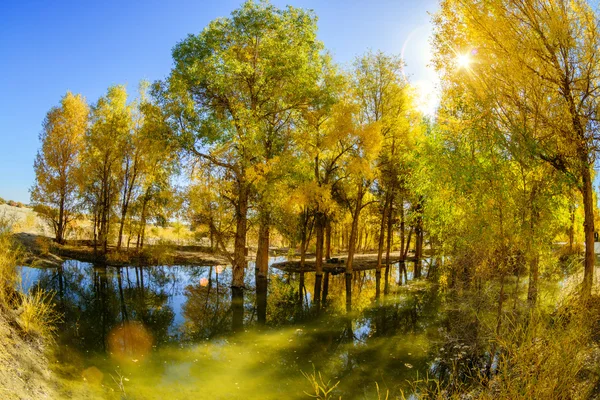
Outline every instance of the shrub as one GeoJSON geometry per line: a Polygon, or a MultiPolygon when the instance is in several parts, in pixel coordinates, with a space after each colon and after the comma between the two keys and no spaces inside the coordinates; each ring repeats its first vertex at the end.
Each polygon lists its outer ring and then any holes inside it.
{"type": "Polygon", "coordinates": [[[106,260],[108,264],[113,264],[118,265],[129,262],[129,256],[127,252],[125,251],[115,251],[108,253],[106,256],[106,260]]]}
{"type": "Polygon", "coordinates": [[[19,316],[19,322],[24,331],[29,334],[38,334],[47,339],[51,339],[56,330],[56,325],[61,320],[60,315],[55,309],[53,301],[54,293],[35,288],[35,289],[26,294],[22,299],[21,306],[22,311],[19,316]]]}
{"type": "Polygon", "coordinates": [[[161,265],[165,265],[172,264],[173,260],[173,256],[171,252],[172,244],[166,241],[162,240],[156,244],[144,247],[142,254],[142,258],[146,263],[150,264],[161,265]]]}
{"type": "Polygon", "coordinates": [[[52,240],[48,238],[43,236],[37,236],[35,240],[35,244],[39,254],[43,255],[47,255],[50,253],[52,240]]]}
{"type": "Polygon", "coordinates": [[[6,200],[4,198],[0,197],[0,205],[6,204],[6,200]]]}

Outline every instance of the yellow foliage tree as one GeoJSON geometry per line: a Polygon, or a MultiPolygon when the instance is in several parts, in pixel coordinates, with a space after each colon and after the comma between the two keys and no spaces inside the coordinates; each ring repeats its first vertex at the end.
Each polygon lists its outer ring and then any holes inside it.
{"type": "Polygon", "coordinates": [[[80,159],[83,148],[85,132],[88,126],[89,108],[84,97],[67,92],[65,96],[61,99],[60,106],[52,108],[48,113],[44,122],[40,140],[42,145],[34,163],[36,181],[31,191],[31,199],[36,211],[48,221],[54,229],[56,241],[64,244],[67,228],[76,216],[80,204],[77,191],[78,179],[80,172],[80,159]]]}

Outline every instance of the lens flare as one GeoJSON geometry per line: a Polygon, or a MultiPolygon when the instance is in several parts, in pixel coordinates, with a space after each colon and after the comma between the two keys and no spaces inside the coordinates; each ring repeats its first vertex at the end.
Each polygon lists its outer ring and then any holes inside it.
{"type": "Polygon", "coordinates": [[[103,378],[103,374],[97,367],[93,366],[92,366],[82,371],[82,376],[83,380],[91,384],[96,385],[100,385],[102,382],[103,378]]]}
{"type": "Polygon", "coordinates": [[[127,361],[142,359],[150,353],[153,342],[153,337],[141,323],[135,321],[131,321],[115,328],[110,333],[108,339],[109,350],[112,357],[116,358],[122,361],[129,360],[127,361]]]}

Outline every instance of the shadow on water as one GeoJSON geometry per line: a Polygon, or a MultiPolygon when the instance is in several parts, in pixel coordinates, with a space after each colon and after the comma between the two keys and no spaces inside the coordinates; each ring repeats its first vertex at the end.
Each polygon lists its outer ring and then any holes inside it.
{"type": "Polygon", "coordinates": [[[448,330],[449,319],[457,316],[442,309],[443,301],[435,288],[420,282],[401,287],[378,304],[374,302],[375,294],[375,273],[368,270],[352,274],[353,312],[346,314],[344,274],[329,277],[327,298],[319,315],[313,311],[312,291],[315,275],[304,273],[305,290],[300,291],[300,275],[271,269],[266,287],[268,294],[266,303],[260,292],[257,300],[253,265],[249,262],[244,291],[244,332],[232,335],[231,269],[220,267],[101,267],[71,259],[58,269],[21,268],[27,286],[36,286],[56,292],[55,300],[65,319],[59,330],[57,359],[68,368],[68,378],[78,380],[92,368],[105,386],[110,388],[115,371],[127,378],[127,386],[141,398],[159,398],[172,395],[175,386],[182,399],[199,394],[221,398],[282,398],[308,398],[304,392],[311,387],[300,372],[320,371],[327,380],[341,381],[335,393],[345,398],[372,397],[375,393],[375,382],[395,396],[407,388],[405,381],[427,373],[448,373],[439,355],[444,353],[442,333],[448,330]],[[257,304],[266,307],[266,325],[257,324],[257,304]]]}

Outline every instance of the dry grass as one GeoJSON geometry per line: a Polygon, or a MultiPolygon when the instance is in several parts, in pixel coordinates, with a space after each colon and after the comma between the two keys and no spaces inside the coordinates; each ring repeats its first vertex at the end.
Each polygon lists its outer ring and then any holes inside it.
{"type": "Polygon", "coordinates": [[[496,375],[488,383],[489,390],[480,397],[485,399],[550,398],[587,399],[599,379],[600,367],[589,364],[590,357],[597,347],[595,343],[594,333],[600,321],[600,299],[596,298],[585,301],[578,298],[570,298],[551,315],[545,315],[537,311],[531,311],[528,320],[512,324],[509,333],[498,339],[501,354],[496,375]]]}
{"type": "Polygon", "coordinates": [[[0,218],[0,305],[5,309],[9,308],[17,301],[15,290],[18,283],[18,275],[16,269],[17,262],[21,256],[21,250],[14,244],[11,236],[12,222],[5,218],[0,218]]]}
{"type": "MultiPolygon", "coordinates": [[[[335,397],[333,393],[341,381],[337,381],[334,385],[330,380],[325,381],[325,380],[320,372],[316,371],[314,364],[312,373],[308,373],[301,371],[302,374],[310,384],[313,393],[310,393],[305,391],[304,394],[318,400],[335,400],[335,397]]],[[[389,390],[386,390],[384,394],[376,381],[375,383],[377,400],[389,400],[390,395],[389,390]]],[[[338,396],[338,400],[342,400],[342,396],[338,396]]]]}
{"type": "Polygon", "coordinates": [[[412,389],[420,399],[461,399],[466,398],[511,400],[516,399],[590,399],[600,383],[600,350],[598,333],[600,326],[600,298],[582,299],[578,296],[572,295],[567,297],[551,312],[544,312],[539,309],[532,309],[517,320],[507,321],[506,327],[501,334],[495,337],[497,361],[489,376],[479,370],[473,370],[470,379],[462,385],[455,385],[450,382],[442,382],[428,377],[412,382],[412,389]]]}
{"type": "Polygon", "coordinates": [[[6,218],[0,218],[0,305],[4,310],[17,309],[19,326],[28,334],[37,333],[47,339],[52,339],[56,324],[59,320],[59,316],[55,309],[52,301],[54,294],[35,288],[27,293],[18,293],[17,288],[21,287],[21,280],[16,268],[23,254],[22,250],[14,241],[11,234],[13,224],[11,220],[6,218]]]}
{"type": "MultiPolygon", "coordinates": [[[[304,392],[305,394],[316,399],[321,400],[329,400],[334,399],[332,391],[333,392],[340,383],[340,381],[332,385],[331,380],[325,381],[321,373],[316,371],[313,364],[313,373],[307,373],[302,371],[303,376],[310,382],[311,388],[313,393],[304,392]]],[[[338,398],[341,399],[341,396],[338,398]]]]}
{"type": "Polygon", "coordinates": [[[41,255],[47,255],[51,253],[52,245],[52,241],[50,238],[43,236],[37,236],[35,239],[35,246],[38,251],[41,255]]]}
{"type": "Polygon", "coordinates": [[[24,331],[28,334],[37,334],[48,340],[52,339],[56,331],[56,326],[61,320],[61,315],[56,311],[53,301],[54,293],[44,291],[38,288],[36,288],[28,293],[22,298],[21,307],[21,311],[18,320],[24,331]]]}

